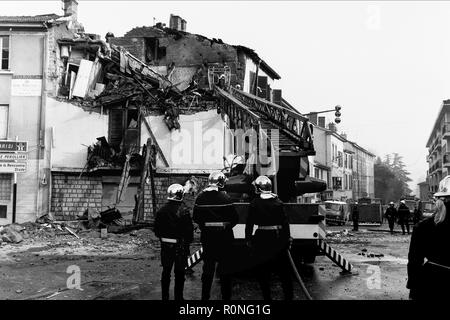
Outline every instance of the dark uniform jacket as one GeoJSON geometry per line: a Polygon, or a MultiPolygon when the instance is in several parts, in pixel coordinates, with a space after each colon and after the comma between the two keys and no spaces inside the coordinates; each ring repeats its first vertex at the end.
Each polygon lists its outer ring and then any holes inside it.
{"type": "Polygon", "coordinates": [[[357,206],[358,205],[354,205],[352,211],[352,215],[351,217],[353,221],[355,221],[359,220],[359,210],[357,206]]]}
{"type": "Polygon", "coordinates": [[[388,220],[395,220],[397,217],[397,210],[393,207],[389,207],[386,209],[385,216],[388,220]]]}
{"type": "Polygon", "coordinates": [[[246,241],[252,241],[256,254],[265,259],[274,257],[281,251],[287,249],[290,236],[290,232],[288,218],[283,206],[283,202],[279,198],[263,199],[257,197],[250,203],[245,232],[246,241]],[[254,225],[261,226],[281,226],[282,230],[263,230],[257,229],[253,238],[252,236],[254,225]]]}
{"type": "Polygon", "coordinates": [[[408,220],[410,215],[410,211],[406,204],[401,203],[399,206],[398,211],[398,219],[400,223],[409,221],[408,220]]]}
{"type": "Polygon", "coordinates": [[[420,298],[436,298],[441,299],[450,297],[450,255],[449,242],[448,238],[450,234],[450,205],[446,204],[447,216],[445,220],[438,225],[435,224],[433,217],[424,220],[418,223],[414,228],[411,239],[408,257],[408,279],[407,286],[411,291],[411,295],[420,298]],[[436,264],[447,266],[447,268],[434,265],[436,264]],[[426,258],[429,262],[424,264],[426,258]]]}
{"type": "Polygon", "coordinates": [[[193,224],[189,212],[182,202],[172,201],[169,200],[156,214],[154,229],[155,235],[160,238],[166,238],[182,240],[186,243],[191,243],[193,239],[193,224]]]}
{"type": "Polygon", "coordinates": [[[213,191],[204,191],[199,194],[194,205],[193,220],[198,224],[201,231],[201,242],[204,244],[215,244],[219,245],[223,242],[229,243],[234,240],[234,236],[232,228],[238,223],[238,215],[229,196],[225,192],[212,190],[213,191]],[[224,228],[210,227],[204,225],[209,222],[226,222],[229,224],[224,228]]]}

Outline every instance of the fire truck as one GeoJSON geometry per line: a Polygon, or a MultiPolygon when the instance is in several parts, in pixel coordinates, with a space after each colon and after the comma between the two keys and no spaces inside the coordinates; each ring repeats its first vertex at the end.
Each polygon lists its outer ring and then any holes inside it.
{"type": "Polygon", "coordinates": [[[294,240],[291,250],[294,258],[305,263],[313,263],[316,256],[320,254],[319,240],[326,237],[324,216],[320,214],[318,204],[305,204],[297,203],[297,197],[303,194],[326,191],[326,182],[309,176],[309,165],[308,156],[315,155],[313,140],[313,126],[306,117],[288,105],[281,106],[256,96],[231,87],[227,90],[216,87],[215,92],[219,100],[219,107],[218,112],[220,112],[229,129],[252,129],[256,133],[258,146],[263,145],[268,147],[247,151],[240,155],[244,162],[239,164],[227,163],[224,170],[229,178],[225,188],[235,201],[235,206],[239,214],[239,223],[233,229],[237,243],[243,244],[245,239],[245,224],[248,213],[249,202],[254,195],[254,189],[251,182],[260,174],[267,175],[272,180],[274,191],[285,204],[285,209],[289,219],[291,236],[294,240]],[[269,162],[261,160],[261,154],[266,152],[272,158],[269,162]],[[274,168],[271,172],[269,167],[274,168]]]}

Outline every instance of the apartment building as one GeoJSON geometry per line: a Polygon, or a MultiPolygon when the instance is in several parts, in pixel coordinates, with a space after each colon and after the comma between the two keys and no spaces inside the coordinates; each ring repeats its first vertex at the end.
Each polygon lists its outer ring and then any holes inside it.
{"type": "Polygon", "coordinates": [[[429,187],[429,192],[434,193],[438,191],[439,183],[443,177],[449,174],[450,160],[450,147],[448,142],[450,138],[450,100],[444,100],[426,145],[428,149],[428,154],[426,158],[429,166],[427,174],[427,180],[429,187]]]}

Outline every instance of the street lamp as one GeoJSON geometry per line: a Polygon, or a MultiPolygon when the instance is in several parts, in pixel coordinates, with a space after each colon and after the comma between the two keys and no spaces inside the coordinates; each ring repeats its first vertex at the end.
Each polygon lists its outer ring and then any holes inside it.
{"type": "Polygon", "coordinates": [[[316,112],[312,112],[305,114],[305,116],[309,116],[314,114],[318,114],[331,112],[335,112],[335,117],[336,117],[334,122],[338,124],[341,122],[340,116],[341,118],[341,114],[340,110],[342,109],[342,106],[338,105],[336,105],[334,109],[327,110],[316,112]]]}

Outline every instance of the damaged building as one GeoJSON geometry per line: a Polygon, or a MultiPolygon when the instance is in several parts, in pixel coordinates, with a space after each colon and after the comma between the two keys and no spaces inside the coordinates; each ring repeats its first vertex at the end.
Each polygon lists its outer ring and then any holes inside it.
{"type": "MultiPolygon", "coordinates": [[[[228,45],[220,39],[212,39],[186,32],[186,21],[177,16],[170,16],[170,29],[159,23],[154,26],[133,28],[121,38],[108,33],[103,41],[98,35],[86,33],[77,19],[77,1],[64,0],[65,15],[18,18],[11,30],[12,17],[0,17],[0,38],[10,43],[8,68],[0,73],[0,81],[7,83],[0,88],[10,88],[16,79],[39,79],[42,87],[38,90],[31,86],[25,94],[21,92],[17,95],[0,92],[0,107],[7,105],[7,130],[0,139],[12,140],[16,137],[29,142],[28,172],[17,174],[17,222],[31,221],[48,213],[56,220],[73,220],[87,211],[102,211],[115,208],[135,222],[152,220],[152,214],[165,200],[165,193],[169,184],[190,181],[200,189],[209,173],[223,168],[223,156],[236,152],[236,141],[230,129],[281,129],[278,149],[286,157],[280,157],[280,178],[289,178],[301,175],[299,162],[306,149],[313,153],[312,141],[308,133],[307,118],[301,116],[281,95],[281,90],[276,89],[276,82],[280,77],[257,53],[247,47],[228,45]],[[32,51],[18,46],[20,35],[28,27],[28,20],[36,23],[36,47],[32,51]],[[35,111],[28,104],[25,110],[25,99],[36,101],[35,111]],[[16,60],[29,60],[29,64],[18,64],[16,60]]],[[[12,185],[13,174],[1,174],[0,195],[7,195],[12,185]]],[[[5,205],[5,223],[11,222],[11,197],[5,197],[0,203],[5,205]]],[[[288,188],[283,184],[277,188],[288,188]]]]}

